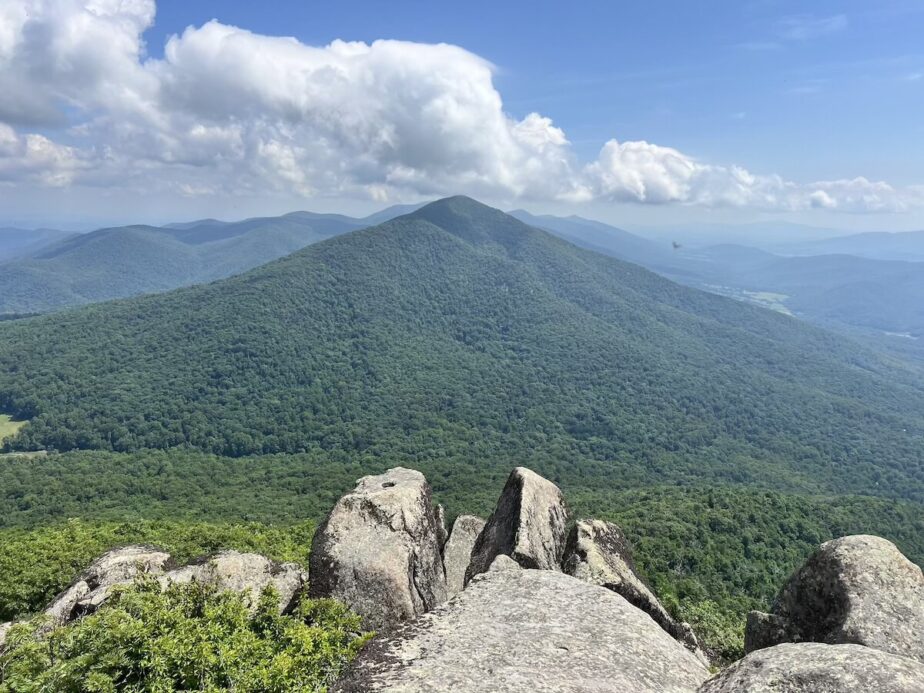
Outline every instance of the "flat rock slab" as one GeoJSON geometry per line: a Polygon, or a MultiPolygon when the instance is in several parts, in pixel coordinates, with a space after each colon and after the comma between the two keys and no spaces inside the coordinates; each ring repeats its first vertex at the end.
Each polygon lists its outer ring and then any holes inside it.
{"type": "Polygon", "coordinates": [[[606,692],[619,693],[693,693],[709,675],[705,667],[679,643],[663,631],[652,619],[612,592],[557,572],[537,570],[501,570],[484,573],[472,579],[467,589],[442,606],[393,632],[389,637],[373,640],[356,660],[345,677],[331,689],[342,693],[451,691],[455,693],[511,692],[548,693],[606,692]]]}
{"type": "Polygon", "coordinates": [[[751,653],[704,684],[698,693],[922,693],[924,689],[924,664],[915,660],[890,654],[859,645],[830,645],[815,643],[783,644],[751,653]]]}

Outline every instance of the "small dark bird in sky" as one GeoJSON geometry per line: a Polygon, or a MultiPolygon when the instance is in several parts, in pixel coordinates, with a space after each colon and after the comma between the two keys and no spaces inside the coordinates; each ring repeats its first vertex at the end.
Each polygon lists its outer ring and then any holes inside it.
{"type": "Polygon", "coordinates": [[[682,246],[680,243],[679,243],[675,241],[672,241],[672,246],[675,251],[683,247],[682,246]]]}

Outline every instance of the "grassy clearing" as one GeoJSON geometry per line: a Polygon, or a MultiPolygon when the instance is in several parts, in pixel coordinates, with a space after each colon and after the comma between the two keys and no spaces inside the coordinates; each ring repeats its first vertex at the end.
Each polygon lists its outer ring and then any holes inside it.
{"type": "Polygon", "coordinates": [[[7,438],[14,436],[25,424],[25,421],[16,421],[7,415],[0,414],[0,443],[7,438]]]}

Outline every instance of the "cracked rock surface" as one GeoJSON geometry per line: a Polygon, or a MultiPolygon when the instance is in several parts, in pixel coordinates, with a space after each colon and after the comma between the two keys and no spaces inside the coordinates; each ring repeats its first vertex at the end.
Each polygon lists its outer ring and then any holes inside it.
{"type": "Polygon", "coordinates": [[[341,600],[362,617],[364,626],[376,630],[386,629],[434,608],[447,599],[446,579],[441,554],[441,520],[433,503],[431,490],[421,472],[395,467],[381,475],[362,477],[354,489],[341,498],[316,533],[312,543],[309,592],[312,597],[331,597],[341,600]]]}
{"type": "Polygon", "coordinates": [[[445,604],[367,645],[344,678],[332,690],[342,693],[452,691],[456,693],[511,692],[550,693],[605,692],[638,693],[693,693],[709,675],[707,669],[684,647],[662,630],[652,619],[613,592],[552,570],[493,570],[474,577],[466,589],[445,604]]]}

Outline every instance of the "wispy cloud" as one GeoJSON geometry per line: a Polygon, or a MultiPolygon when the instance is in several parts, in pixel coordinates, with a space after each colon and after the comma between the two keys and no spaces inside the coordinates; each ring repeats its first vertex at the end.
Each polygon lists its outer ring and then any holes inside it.
{"type": "Polygon", "coordinates": [[[846,30],[848,26],[848,20],[845,14],[838,14],[827,17],[816,17],[812,15],[795,15],[782,18],[778,23],[775,32],[778,38],[785,41],[806,41],[840,32],[846,30]]]}

